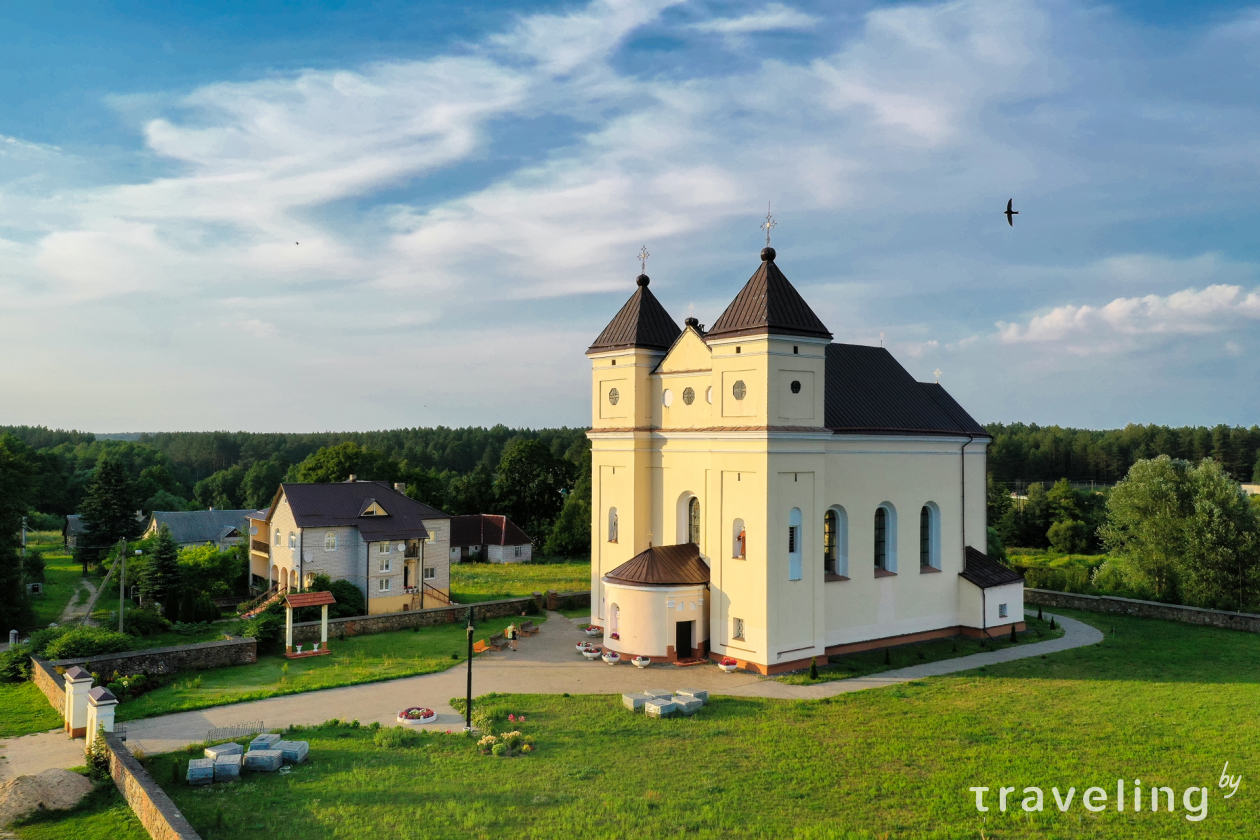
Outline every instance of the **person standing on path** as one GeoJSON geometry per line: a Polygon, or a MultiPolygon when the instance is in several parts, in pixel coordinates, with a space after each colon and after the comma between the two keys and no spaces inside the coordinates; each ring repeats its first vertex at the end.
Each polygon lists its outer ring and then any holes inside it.
{"type": "Polygon", "coordinates": [[[509,625],[505,632],[506,637],[509,642],[510,646],[513,651],[517,651],[517,638],[518,632],[517,627],[514,623],[509,625]]]}

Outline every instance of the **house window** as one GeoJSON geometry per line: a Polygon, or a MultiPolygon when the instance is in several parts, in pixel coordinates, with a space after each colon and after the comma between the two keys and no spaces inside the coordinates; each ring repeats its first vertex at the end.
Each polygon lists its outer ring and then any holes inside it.
{"type": "Polygon", "coordinates": [[[516,545],[514,548],[514,557],[521,557],[523,554],[523,547],[520,545],[516,545]]]}
{"type": "Polygon", "coordinates": [[[801,383],[797,380],[793,380],[790,384],[790,389],[792,394],[799,394],[801,390],[801,383]]]}
{"type": "Polygon", "coordinates": [[[672,390],[666,389],[663,393],[663,405],[666,407],[671,407],[673,400],[673,395],[672,390]]]}
{"type": "Polygon", "coordinates": [[[295,533],[290,530],[288,537],[288,549],[297,549],[297,538],[295,533]]]}
{"type": "Polygon", "coordinates": [[[426,580],[431,580],[436,578],[436,567],[426,567],[423,571],[423,578],[426,580]]]}
{"type": "Polygon", "coordinates": [[[789,580],[800,580],[802,576],[801,531],[802,517],[800,508],[792,508],[789,517],[788,540],[789,580]]]}
{"type": "Polygon", "coordinates": [[[712,388],[710,385],[706,390],[706,399],[707,403],[712,404],[713,400],[712,395],[712,388]]]}
{"type": "Polygon", "coordinates": [[[392,587],[392,578],[382,578],[378,580],[378,591],[383,592],[391,591],[392,587]]]}
{"type": "Polygon", "coordinates": [[[392,565],[392,558],[388,556],[381,556],[378,564],[380,572],[387,572],[391,571],[392,565]]]}
{"type": "Polygon", "coordinates": [[[614,543],[618,542],[618,516],[616,507],[611,507],[608,513],[608,542],[614,543]]]}
{"type": "Polygon", "coordinates": [[[683,390],[682,397],[684,404],[689,406],[694,403],[695,397],[695,392],[693,388],[688,387],[683,390]]]}
{"type": "Polygon", "coordinates": [[[920,567],[940,569],[941,565],[940,556],[940,514],[939,509],[932,501],[921,508],[920,517],[920,567]]]}
{"type": "Polygon", "coordinates": [[[743,641],[745,637],[745,633],[744,620],[741,618],[732,618],[732,639],[743,641]]]}
{"type": "Polygon", "coordinates": [[[700,504],[697,497],[692,497],[688,502],[688,542],[699,545],[700,537],[700,504]]]}
{"type": "Polygon", "coordinates": [[[337,538],[336,533],[332,531],[329,531],[325,533],[324,546],[325,550],[335,550],[337,546],[337,538]]]}
{"type": "Polygon", "coordinates": [[[386,554],[390,553],[391,549],[391,543],[387,541],[378,543],[378,554],[386,554]]]}
{"type": "Polygon", "coordinates": [[[881,507],[875,512],[874,531],[874,567],[878,570],[886,570],[887,558],[887,511],[881,507]]]}
{"type": "Polygon", "coordinates": [[[282,538],[280,529],[276,528],[274,535],[274,546],[280,546],[282,538]]]}
{"type": "Polygon", "coordinates": [[[619,392],[617,388],[611,388],[608,393],[608,399],[610,404],[614,406],[618,404],[619,400],[619,392]]]}
{"type": "Polygon", "coordinates": [[[1008,605],[1004,603],[998,604],[998,612],[999,618],[1004,618],[1008,617],[1008,605]]]}
{"type": "Polygon", "coordinates": [[[746,386],[743,380],[737,380],[733,385],[732,390],[732,394],[736,400],[743,400],[747,392],[746,386]]]}
{"type": "Polygon", "coordinates": [[[824,554],[824,570],[826,574],[837,575],[837,543],[838,517],[835,510],[827,510],[824,516],[823,550],[824,554]]]}

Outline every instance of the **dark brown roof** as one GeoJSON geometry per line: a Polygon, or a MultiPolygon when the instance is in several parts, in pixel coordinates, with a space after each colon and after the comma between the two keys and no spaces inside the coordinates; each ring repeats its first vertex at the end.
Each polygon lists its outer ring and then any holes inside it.
{"type": "Polygon", "coordinates": [[[961,577],[983,589],[1021,582],[1025,579],[1021,574],[999,563],[973,547],[968,546],[966,550],[964,571],[960,573],[961,577]]]}
{"type": "Polygon", "coordinates": [[[463,547],[477,545],[525,545],[531,543],[531,539],[507,517],[502,515],[480,514],[453,516],[450,522],[450,547],[463,547]]]}
{"type": "Polygon", "coordinates": [[[871,433],[969,435],[988,437],[987,432],[937,383],[919,383],[884,348],[834,343],[826,347],[825,366],[825,426],[839,433],[871,433]]]}
{"type": "Polygon", "coordinates": [[[649,289],[647,275],[640,275],[638,288],[586,352],[591,353],[635,347],[652,349],[667,350],[681,333],[680,329],[649,289]]]}
{"type": "Polygon", "coordinates": [[[707,339],[756,334],[780,334],[818,337],[831,339],[832,335],[774,262],[774,249],[766,248],[763,252],[763,262],[747,283],[706,334],[707,339]]]}
{"type": "Polygon", "coordinates": [[[293,608],[328,605],[334,605],[336,601],[332,593],[327,591],[290,593],[285,599],[287,606],[293,608]]]}
{"type": "Polygon", "coordinates": [[[364,541],[375,542],[399,539],[426,539],[429,534],[422,521],[426,519],[450,518],[448,514],[409,498],[385,482],[356,481],[324,484],[282,484],[281,489],[291,508],[297,525],[302,528],[341,527],[357,527],[364,541]],[[386,512],[386,516],[359,516],[369,499],[375,500],[386,512]]]}
{"type": "Polygon", "coordinates": [[[709,566],[700,558],[698,545],[692,543],[682,545],[651,547],[603,576],[604,582],[656,586],[687,585],[708,583],[710,579],[709,566]]]}
{"type": "Polygon", "coordinates": [[[90,699],[95,700],[99,703],[103,702],[107,703],[111,701],[117,702],[117,698],[105,686],[96,686],[87,693],[90,699]]]}

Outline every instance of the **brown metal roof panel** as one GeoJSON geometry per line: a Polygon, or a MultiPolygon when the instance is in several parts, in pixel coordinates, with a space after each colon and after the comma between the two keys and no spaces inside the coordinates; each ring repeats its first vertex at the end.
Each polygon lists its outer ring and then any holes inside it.
{"type": "Polygon", "coordinates": [[[964,572],[959,573],[961,577],[983,589],[1023,582],[1023,575],[999,563],[973,547],[967,546],[965,556],[964,572]]]}
{"type": "Polygon", "coordinates": [[[698,547],[694,542],[681,545],[651,547],[608,573],[602,578],[607,582],[633,585],[664,586],[705,584],[710,580],[709,567],[700,556],[698,547]]]}
{"type": "Polygon", "coordinates": [[[767,248],[763,253],[763,262],[705,335],[706,339],[752,334],[783,334],[831,338],[832,335],[775,263],[773,249],[767,248]]]}
{"type": "Polygon", "coordinates": [[[648,288],[646,275],[640,275],[640,285],[588,349],[587,353],[634,347],[667,350],[679,336],[682,331],[648,288]]]}
{"type": "Polygon", "coordinates": [[[314,606],[331,605],[336,603],[335,598],[331,592],[322,591],[318,592],[308,592],[288,594],[285,599],[287,607],[296,608],[314,606]]]}
{"type": "Polygon", "coordinates": [[[833,343],[826,348],[825,366],[825,425],[836,432],[914,434],[986,434],[954,401],[937,385],[933,391],[918,382],[883,348],[833,343]]]}

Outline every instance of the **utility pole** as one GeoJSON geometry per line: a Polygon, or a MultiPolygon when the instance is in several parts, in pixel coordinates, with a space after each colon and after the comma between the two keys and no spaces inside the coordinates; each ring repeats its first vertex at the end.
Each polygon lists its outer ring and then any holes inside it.
{"type": "Polygon", "coordinates": [[[467,666],[466,709],[466,726],[465,731],[471,732],[472,728],[471,722],[472,700],[472,672],[473,650],[473,637],[475,628],[474,619],[474,609],[471,605],[468,610],[467,629],[467,655],[468,659],[467,666]]]}
{"type": "Polygon", "coordinates": [[[124,630],[125,581],[126,567],[125,568],[126,548],[126,538],[120,538],[118,553],[118,561],[120,564],[119,593],[118,626],[118,632],[123,634],[124,630]]]}
{"type": "Polygon", "coordinates": [[[22,549],[23,557],[25,557],[27,546],[26,536],[27,528],[27,517],[23,516],[22,519],[22,528],[21,532],[22,542],[22,549]]]}

